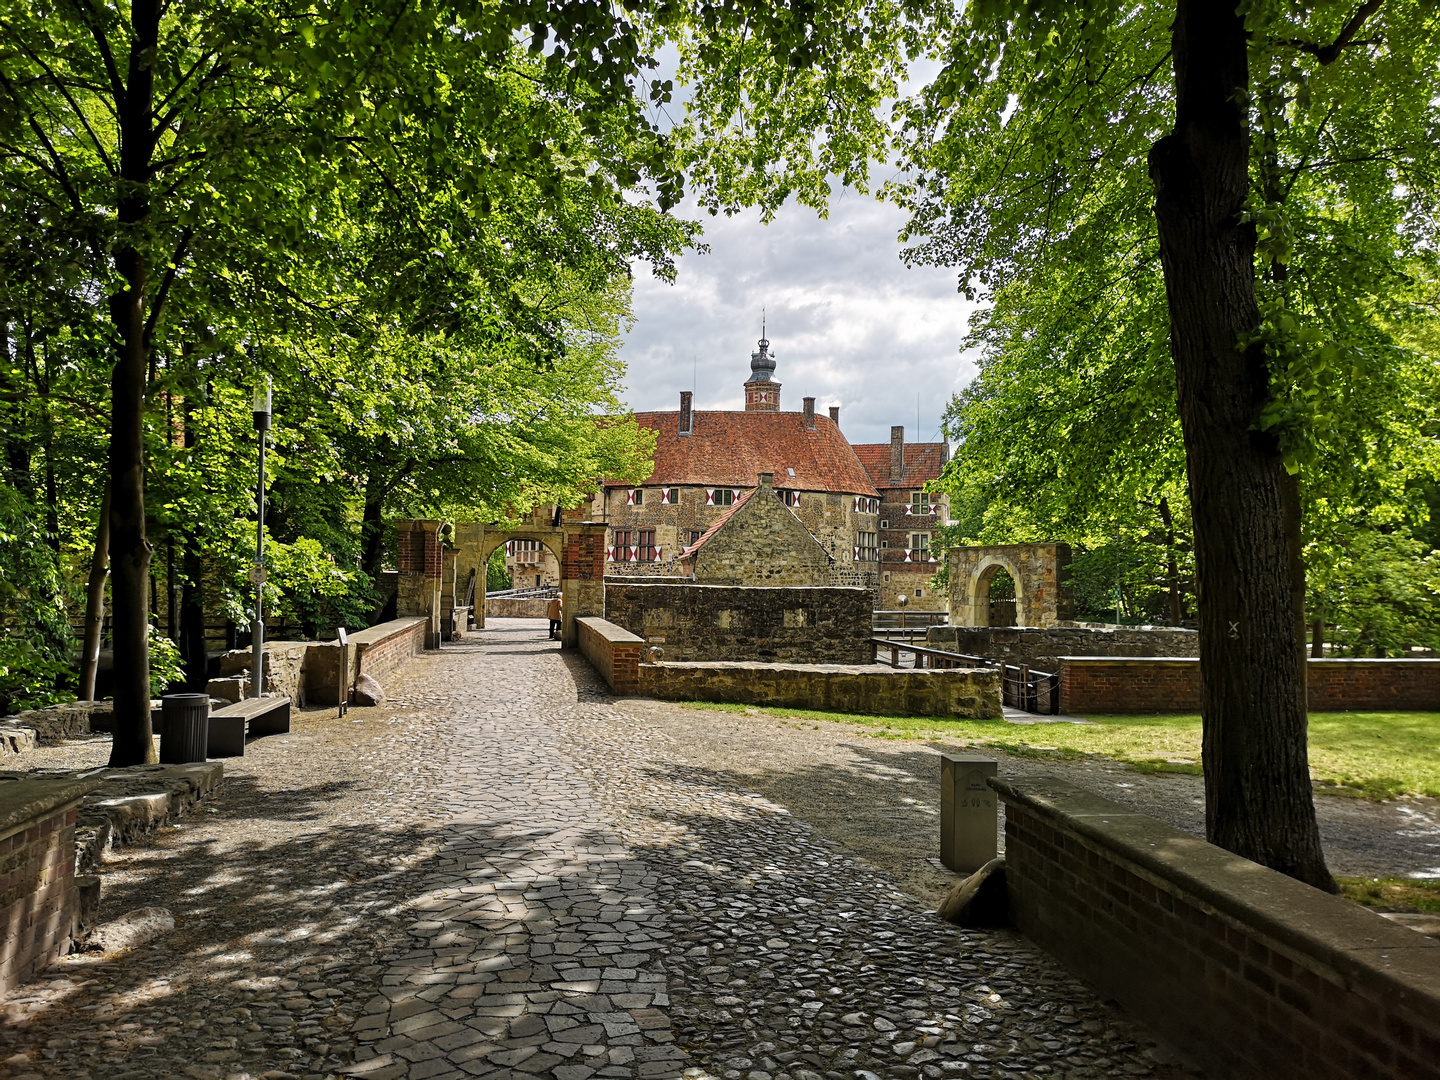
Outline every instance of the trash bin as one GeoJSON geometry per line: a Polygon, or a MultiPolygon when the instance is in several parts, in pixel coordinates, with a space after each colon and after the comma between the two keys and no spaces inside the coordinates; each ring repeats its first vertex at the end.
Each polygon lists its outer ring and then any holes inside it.
{"type": "Polygon", "coordinates": [[[181,764],[206,761],[207,752],[210,699],[208,694],[185,693],[162,696],[160,761],[165,764],[181,764]]]}

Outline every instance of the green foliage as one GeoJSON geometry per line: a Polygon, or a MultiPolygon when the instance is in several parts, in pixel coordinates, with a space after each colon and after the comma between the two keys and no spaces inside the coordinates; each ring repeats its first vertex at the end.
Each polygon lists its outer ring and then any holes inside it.
{"type": "Polygon", "coordinates": [[[513,579],[506,566],[506,552],[502,546],[492,553],[486,568],[486,579],[485,592],[492,592],[510,589],[513,585],[513,579]]]}
{"type": "Polygon", "coordinates": [[[149,636],[150,658],[150,691],[152,698],[162,696],[172,684],[182,683],[184,679],[184,670],[178,646],[152,625],[149,636]]]}
{"type": "Polygon", "coordinates": [[[11,487],[0,484],[0,715],[73,699],[73,664],[76,652],[68,621],[66,589],[55,553],[47,546],[35,509],[11,487]]]}

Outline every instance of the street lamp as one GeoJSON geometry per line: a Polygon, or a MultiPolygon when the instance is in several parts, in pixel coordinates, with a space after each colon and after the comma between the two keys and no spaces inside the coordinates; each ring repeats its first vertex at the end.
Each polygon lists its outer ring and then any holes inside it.
{"type": "Polygon", "coordinates": [[[264,559],[265,470],[266,434],[271,425],[271,382],[269,376],[262,376],[257,380],[253,401],[254,426],[259,438],[256,558],[249,576],[255,588],[255,610],[252,631],[252,674],[251,697],[258,698],[262,697],[264,682],[264,653],[263,588],[266,578],[264,559]]]}

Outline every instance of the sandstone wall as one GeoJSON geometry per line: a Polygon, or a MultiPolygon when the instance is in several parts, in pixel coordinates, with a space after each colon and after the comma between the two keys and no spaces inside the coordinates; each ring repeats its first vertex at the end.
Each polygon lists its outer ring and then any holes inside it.
{"type": "Polygon", "coordinates": [[[665,660],[687,661],[718,660],[864,664],[870,661],[871,595],[867,590],[850,588],[779,588],[678,584],[619,583],[606,581],[603,617],[662,648],[665,660]]]}
{"type": "Polygon", "coordinates": [[[543,619],[547,617],[549,598],[541,597],[487,597],[484,601],[485,614],[486,618],[526,618],[543,619]]]}
{"type": "Polygon", "coordinates": [[[1164,627],[1127,627],[1112,629],[1068,627],[1017,627],[944,625],[929,628],[926,645],[933,648],[996,659],[1012,664],[1024,665],[1052,673],[1059,671],[1059,658],[1063,656],[1192,657],[1198,655],[1198,633],[1192,630],[1164,627]]]}
{"type": "Polygon", "coordinates": [[[771,486],[769,474],[762,474],[760,486],[734,511],[727,521],[705,541],[693,557],[694,581],[703,584],[783,587],[787,586],[828,586],[832,559],[795,512],[784,504],[771,486]]]}
{"type": "Polygon", "coordinates": [[[666,700],[705,701],[820,710],[879,716],[929,716],[956,719],[993,719],[1001,717],[1000,676],[996,669],[889,669],[872,665],[804,664],[772,664],[748,662],[665,663],[639,665],[639,694],[666,700]]]}

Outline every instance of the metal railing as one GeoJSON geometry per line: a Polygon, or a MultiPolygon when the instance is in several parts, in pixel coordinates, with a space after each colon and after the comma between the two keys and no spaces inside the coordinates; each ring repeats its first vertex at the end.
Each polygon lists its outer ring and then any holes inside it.
{"type": "Polygon", "coordinates": [[[928,648],[886,637],[871,637],[872,659],[880,664],[880,652],[889,652],[889,665],[893,668],[903,667],[902,656],[908,653],[911,667],[919,669],[936,668],[984,667],[998,669],[1001,674],[1002,703],[1007,706],[1035,714],[1058,715],[1060,711],[1060,682],[1058,674],[1034,670],[1025,665],[1011,665],[995,659],[928,648]]]}

